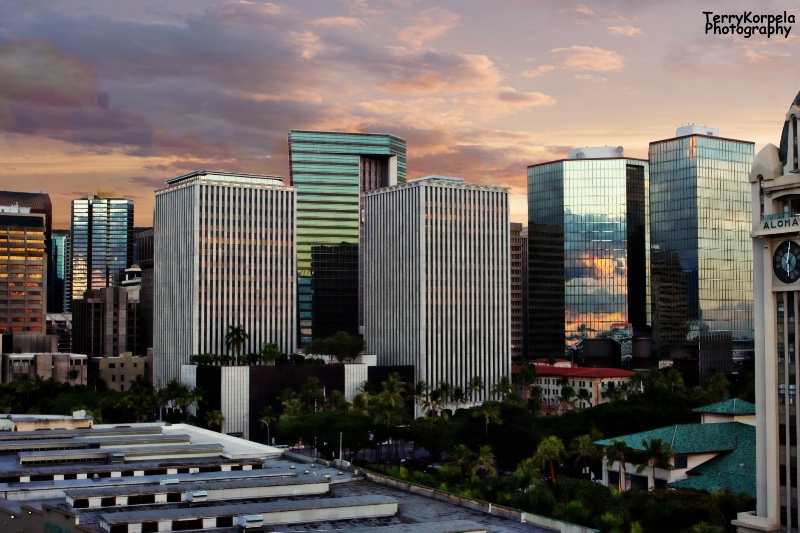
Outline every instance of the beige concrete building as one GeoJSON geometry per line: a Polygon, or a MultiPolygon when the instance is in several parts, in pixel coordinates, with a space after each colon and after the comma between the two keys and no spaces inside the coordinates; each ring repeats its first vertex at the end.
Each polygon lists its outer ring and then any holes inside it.
{"type": "Polygon", "coordinates": [[[153,383],[153,356],[151,348],[146,356],[136,356],[129,352],[125,352],[117,356],[91,358],[92,371],[97,373],[97,377],[104,380],[110,389],[124,391],[130,390],[131,382],[136,380],[138,376],[143,376],[148,383],[153,383]]]}
{"type": "Polygon", "coordinates": [[[52,378],[57,381],[68,382],[73,385],[85,385],[87,377],[88,359],[86,355],[80,354],[54,353],[17,353],[13,354],[3,354],[3,382],[11,382],[20,375],[38,376],[44,379],[52,378]],[[69,374],[74,371],[74,375],[69,374]]]}

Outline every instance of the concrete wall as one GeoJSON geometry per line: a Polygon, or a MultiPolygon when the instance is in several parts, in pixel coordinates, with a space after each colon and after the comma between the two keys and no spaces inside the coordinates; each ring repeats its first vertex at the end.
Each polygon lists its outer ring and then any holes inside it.
{"type": "Polygon", "coordinates": [[[398,480],[372,473],[365,472],[367,479],[383,485],[389,486],[412,493],[421,495],[489,514],[500,516],[523,523],[529,523],[561,533],[598,533],[598,530],[561,521],[501,506],[478,500],[463,497],[428,487],[398,480]]]}

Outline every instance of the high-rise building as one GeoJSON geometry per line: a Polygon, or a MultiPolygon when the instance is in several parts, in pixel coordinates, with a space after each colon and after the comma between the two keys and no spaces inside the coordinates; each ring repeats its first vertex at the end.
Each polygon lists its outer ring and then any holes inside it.
{"type": "MultiPolygon", "coordinates": [[[[0,190],[0,206],[17,206],[34,214],[41,214],[45,216],[45,251],[49,256],[51,252],[52,219],[53,221],[52,203],[48,193],[42,191],[34,192],[27,192],[0,190]]],[[[51,295],[54,291],[52,285],[57,282],[54,271],[54,265],[51,260],[48,264],[47,273],[48,286],[46,290],[47,299],[46,302],[48,312],[58,308],[58,303],[52,299],[51,295]]]]}
{"type": "MultiPolygon", "coordinates": [[[[677,128],[676,137],[650,143],[650,193],[651,273],[654,343],[657,355],[664,358],[680,356],[718,359],[720,351],[727,348],[731,362],[734,349],[752,350],[753,329],[752,314],[752,270],[744,265],[750,265],[752,252],[749,240],[751,193],[746,179],[752,162],[754,146],[752,142],[721,138],[718,129],[693,125],[677,128]],[[701,346],[707,350],[705,355],[698,352],[701,346]],[[726,331],[728,336],[715,334],[726,331]]],[[[710,368],[709,361],[701,361],[701,367],[710,368]]],[[[714,362],[713,367],[729,368],[730,364],[720,366],[714,362]]]]}
{"type": "Polygon", "coordinates": [[[376,189],[406,182],[406,141],[391,135],[292,130],[289,134],[291,185],[297,188],[298,304],[299,343],[303,347],[315,337],[329,337],[340,331],[357,335],[363,322],[360,315],[359,238],[361,223],[361,194],[376,189]]]}
{"type": "Polygon", "coordinates": [[[46,215],[32,213],[30,209],[16,205],[0,207],[0,334],[9,334],[24,336],[45,336],[47,269],[47,259],[45,243],[46,225],[46,215]]]}
{"type": "Polygon", "coordinates": [[[510,289],[511,313],[510,317],[511,335],[511,358],[518,358],[523,356],[523,321],[524,315],[523,308],[523,262],[528,260],[526,256],[523,260],[523,241],[521,234],[523,227],[521,223],[510,223],[510,270],[511,282],[510,289]]]}
{"type": "Polygon", "coordinates": [[[156,386],[163,387],[171,380],[180,378],[180,364],[188,364],[192,355],[227,353],[226,335],[230,327],[242,327],[249,337],[239,350],[240,354],[257,353],[265,342],[276,342],[287,355],[294,351],[296,335],[296,229],[295,222],[296,194],[294,188],[286,186],[279,177],[235,173],[198,171],[168,180],[166,187],[156,191],[154,226],[154,378],[156,386]]]}
{"type": "Polygon", "coordinates": [[[524,358],[528,358],[529,340],[529,266],[528,230],[527,226],[523,226],[520,235],[522,258],[522,331],[522,353],[524,358]]]}
{"type": "Polygon", "coordinates": [[[126,287],[114,286],[86,291],[82,299],[76,299],[73,303],[72,315],[73,333],[73,349],[77,352],[91,357],[119,356],[125,352],[130,352],[134,355],[146,355],[146,349],[139,345],[139,311],[138,302],[129,298],[129,292],[126,287]]]}
{"type": "Polygon", "coordinates": [[[752,194],[752,245],[753,261],[755,357],[757,507],[754,513],[740,513],[734,523],[740,533],[787,531],[800,531],[800,489],[798,485],[797,442],[800,438],[800,412],[797,407],[797,392],[800,382],[797,363],[798,321],[800,314],[800,189],[799,145],[800,93],[798,93],[786,115],[779,149],[771,144],[764,147],[754,159],[749,177],[752,194]]]}
{"type": "Polygon", "coordinates": [[[589,147],[570,150],[568,159],[528,166],[529,332],[528,358],[561,358],[567,348],[578,348],[583,341],[621,329],[643,327],[649,323],[649,288],[647,278],[648,246],[648,161],[624,157],[622,147],[589,147]]]}
{"type": "Polygon", "coordinates": [[[85,291],[115,285],[120,273],[131,264],[133,248],[132,233],[134,214],[133,200],[118,198],[102,198],[96,195],[72,201],[70,241],[71,239],[71,299],[81,299],[85,291]]]}
{"type": "Polygon", "coordinates": [[[365,339],[370,351],[377,354],[379,365],[415,365],[416,380],[423,380],[433,389],[443,382],[467,392],[473,376],[481,376],[485,388],[474,392],[470,401],[479,402],[488,396],[489,388],[504,376],[510,376],[510,245],[507,188],[471,185],[458,178],[431,176],[391,187],[364,193],[364,299],[365,339]]]}
{"type": "Polygon", "coordinates": [[[70,262],[71,246],[69,234],[69,230],[56,230],[52,231],[49,259],[49,272],[51,276],[48,286],[48,313],[61,313],[68,309],[71,298],[70,279],[70,262]]]}

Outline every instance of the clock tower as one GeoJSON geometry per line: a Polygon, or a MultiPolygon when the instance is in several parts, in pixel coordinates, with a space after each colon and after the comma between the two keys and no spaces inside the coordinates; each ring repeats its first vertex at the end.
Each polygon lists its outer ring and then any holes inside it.
{"type": "Polygon", "coordinates": [[[756,156],[749,178],[752,187],[753,219],[755,365],[757,424],[756,468],[757,472],[757,508],[755,512],[740,514],[734,522],[740,533],[800,530],[800,492],[797,487],[800,473],[797,456],[798,429],[800,425],[800,413],[797,402],[797,392],[800,387],[800,375],[797,364],[798,320],[800,316],[800,170],[798,166],[798,119],[800,115],[800,92],[786,114],[780,146],[767,145],[756,156]]]}

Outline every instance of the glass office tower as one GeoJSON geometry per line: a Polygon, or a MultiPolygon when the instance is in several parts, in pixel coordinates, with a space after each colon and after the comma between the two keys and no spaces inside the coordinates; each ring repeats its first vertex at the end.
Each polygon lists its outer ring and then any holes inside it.
{"type": "Polygon", "coordinates": [[[359,274],[360,254],[358,245],[361,228],[361,193],[401,183],[406,181],[406,141],[391,135],[292,130],[289,135],[291,185],[297,188],[298,316],[299,346],[307,345],[313,338],[331,336],[340,331],[358,335],[361,324],[361,278],[359,274]]]}
{"type": "Polygon", "coordinates": [[[112,286],[120,273],[132,263],[132,232],[134,217],[133,201],[119,198],[101,198],[96,195],[72,201],[71,228],[70,238],[72,247],[71,260],[71,299],[81,299],[86,290],[112,286]]]}
{"type": "Polygon", "coordinates": [[[731,351],[746,354],[753,346],[753,286],[751,232],[751,194],[748,177],[754,154],[754,143],[721,138],[717,129],[692,125],[678,128],[676,137],[650,143],[650,188],[653,327],[654,344],[659,357],[682,356],[698,356],[705,339],[709,355],[719,350],[713,347],[721,342],[727,345],[727,359],[716,362],[719,371],[731,372],[731,351]]]}
{"type": "Polygon", "coordinates": [[[48,312],[55,313],[60,313],[69,309],[69,278],[70,270],[69,266],[70,256],[70,243],[68,230],[54,230],[52,234],[49,260],[52,277],[48,281],[48,312]]]}
{"type": "Polygon", "coordinates": [[[602,336],[612,336],[618,331],[647,325],[649,321],[649,290],[647,281],[648,255],[648,214],[647,209],[648,161],[622,157],[622,148],[604,148],[571,149],[569,159],[528,166],[529,248],[529,357],[563,357],[567,349],[578,347],[582,340],[602,336]]]}

